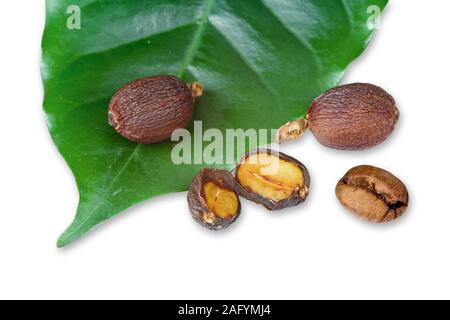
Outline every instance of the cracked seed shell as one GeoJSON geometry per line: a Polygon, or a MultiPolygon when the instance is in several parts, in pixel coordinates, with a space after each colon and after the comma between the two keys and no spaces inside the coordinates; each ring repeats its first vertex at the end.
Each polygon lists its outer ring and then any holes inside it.
{"type": "Polygon", "coordinates": [[[310,187],[310,177],[307,168],[299,161],[283,153],[268,149],[259,149],[248,153],[242,158],[236,167],[235,172],[238,193],[245,198],[262,205],[269,210],[279,210],[290,207],[296,206],[305,201],[309,193],[310,187]]]}
{"type": "Polygon", "coordinates": [[[235,189],[235,181],[233,176],[230,172],[225,170],[211,169],[206,168],[201,170],[199,174],[194,179],[189,189],[187,197],[190,211],[193,218],[204,227],[213,230],[220,230],[228,227],[237,220],[241,212],[241,205],[238,194],[235,189]]]}

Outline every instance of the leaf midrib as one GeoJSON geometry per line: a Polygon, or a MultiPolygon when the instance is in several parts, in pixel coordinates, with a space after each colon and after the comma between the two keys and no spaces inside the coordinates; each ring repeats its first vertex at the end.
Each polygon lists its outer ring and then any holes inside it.
{"type": "MultiPolygon", "coordinates": [[[[203,14],[198,27],[188,48],[177,76],[182,79],[186,70],[193,60],[194,59],[200,45],[210,13],[216,0],[207,0],[203,14]]],[[[62,241],[64,235],[64,239],[69,239],[81,229],[82,229],[104,202],[106,196],[110,193],[116,182],[121,176],[140,149],[143,144],[138,144],[131,152],[129,156],[111,182],[96,206],[92,209],[86,218],[73,230],[68,233],[63,235],[58,242],[58,246],[64,246],[68,241],[62,241]]]]}

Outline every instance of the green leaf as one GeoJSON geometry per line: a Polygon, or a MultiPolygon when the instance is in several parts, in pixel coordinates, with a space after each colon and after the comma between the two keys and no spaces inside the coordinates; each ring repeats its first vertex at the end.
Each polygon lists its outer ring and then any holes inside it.
{"type": "Polygon", "coordinates": [[[127,82],[144,76],[164,74],[176,75],[189,82],[195,80],[202,83],[206,91],[196,104],[194,119],[203,121],[203,128],[217,128],[223,131],[227,128],[257,128],[273,129],[304,115],[311,101],[322,92],[338,84],[346,67],[363,52],[372,34],[366,23],[377,10],[368,10],[369,6],[377,5],[382,11],[389,0],[195,0],[46,0],[47,18],[42,47],[43,51],[42,72],[45,89],[44,107],[50,131],[56,145],[74,173],[80,194],[80,201],[76,216],[72,224],[59,239],[58,246],[62,247],[74,241],[100,223],[142,201],[161,194],[184,191],[203,165],[174,165],[171,161],[172,142],[150,145],[138,145],[121,138],[107,123],[107,110],[110,97],[127,82]],[[73,22],[78,18],[81,29],[73,28],[73,22]],[[78,6],[80,15],[76,15],[73,5],[78,6]]]}

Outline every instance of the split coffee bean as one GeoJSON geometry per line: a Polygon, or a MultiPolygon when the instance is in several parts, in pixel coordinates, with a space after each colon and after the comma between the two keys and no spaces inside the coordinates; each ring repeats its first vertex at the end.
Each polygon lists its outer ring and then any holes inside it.
{"type": "Polygon", "coordinates": [[[235,172],[235,177],[238,184],[238,190],[240,195],[248,199],[264,206],[270,210],[278,210],[297,205],[305,201],[308,195],[310,186],[310,178],[307,168],[299,161],[282,153],[266,149],[260,149],[246,154],[237,165],[235,172]]]}
{"type": "Polygon", "coordinates": [[[192,183],[188,193],[188,202],[191,213],[194,219],[202,225],[212,230],[220,230],[228,227],[239,217],[241,210],[241,206],[239,197],[235,190],[235,181],[233,176],[229,171],[213,169],[202,169],[192,183]]]}
{"type": "Polygon", "coordinates": [[[194,105],[196,98],[202,94],[202,86],[198,83],[188,85],[176,77],[172,76],[154,76],[132,81],[119,90],[113,97],[109,106],[109,123],[120,134],[129,140],[144,144],[151,144],[164,141],[170,138],[174,130],[184,128],[190,123],[193,113],[194,105]]]}
{"type": "Polygon", "coordinates": [[[278,131],[277,142],[282,143],[286,141],[295,140],[301,137],[308,127],[316,138],[322,145],[332,148],[346,150],[362,150],[372,148],[386,140],[394,130],[399,117],[399,113],[394,98],[383,89],[372,84],[356,83],[334,88],[323,94],[314,100],[309,109],[306,119],[300,119],[282,126],[278,131]]]}
{"type": "Polygon", "coordinates": [[[376,223],[380,223],[389,222],[398,218],[404,213],[408,206],[408,192],[403,182],[386,170],[371,166],[363,165],[354,168],[347,172],[345,176],[339,181],[336,187],[336,196],[344,207],[363,219],[376,223]]]}

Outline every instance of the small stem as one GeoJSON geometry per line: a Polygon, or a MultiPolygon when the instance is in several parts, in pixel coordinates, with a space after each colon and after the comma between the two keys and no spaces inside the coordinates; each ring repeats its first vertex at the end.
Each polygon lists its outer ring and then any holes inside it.
{"type": "Polygon", "coordinates": [[[276,143],[281,144],[288,141],[296,140],[300,139],[308,128],[308,120],[303,118],[302,118],[293,122],[289,122],[278,129],[276,136],[276,143]]]}
{"type": "Polygon", "coordinates": [[[202,96],[203,92],[203,87],[199,82],[195,82],[191,84],[186,85],[188,86],[188,87],[191,91],[194,98],[196,98],[202,96]]]}

